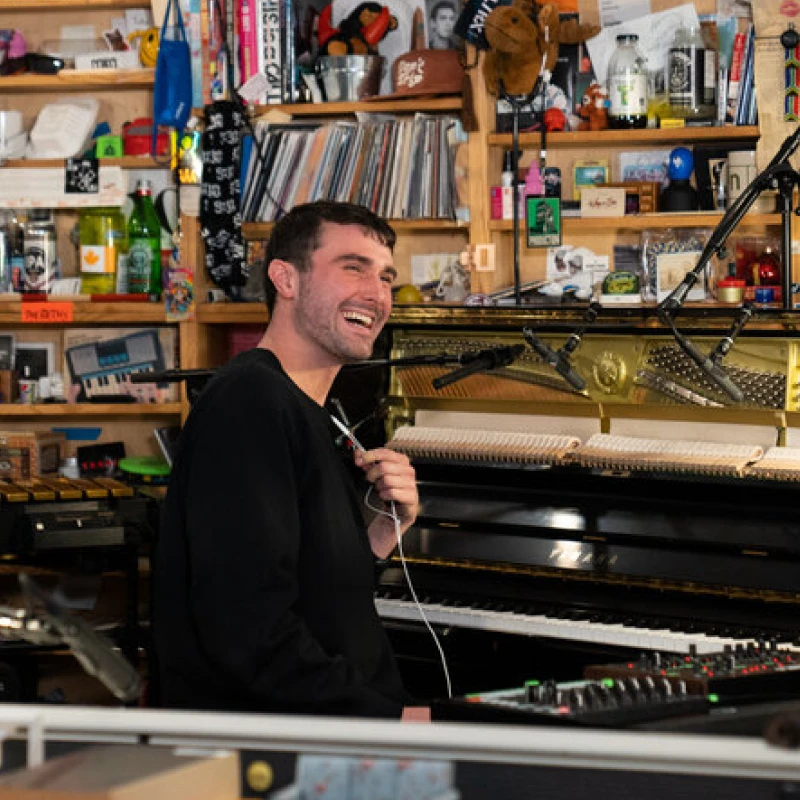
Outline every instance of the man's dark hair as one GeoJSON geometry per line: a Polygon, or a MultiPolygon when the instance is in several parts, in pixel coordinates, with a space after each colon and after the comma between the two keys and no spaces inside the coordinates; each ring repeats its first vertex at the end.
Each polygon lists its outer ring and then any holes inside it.
{"type": "Polygon", "coordinates": [[[456,12],[456,7],[455,3],[450,0],[440,0],[432,6],[430,14],[430,19],[435,19],[441,9],[447,9],[456,12]]]}
{"type": "Polygon", "coordinates": [[[292,209],[275,224],[266,248],[264,267],[264,279],[267,310],[271,314],[275,305],[276,289],[268,274],[268,266],[275,258],[292,263],[301,273],[311,267],[311,255],[320,245],[320,233],[324,223],[359,226],[393,252],[397,234],[387,222],[366,207],[344,202],[318,201],[297,206],[292,209]]]}

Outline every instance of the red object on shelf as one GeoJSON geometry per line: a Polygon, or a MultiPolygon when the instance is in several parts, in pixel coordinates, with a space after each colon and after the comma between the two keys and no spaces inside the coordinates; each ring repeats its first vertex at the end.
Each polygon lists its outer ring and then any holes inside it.
{"type": "MultiPolygon", "coordinates": [[[[144,156],[151,155],[151,148],[153,124],[152,118],[138,118],[124,124],[122,128],[123,148],[125,155],[138,156],[144,156]]],[[[169,137],[167,132],[158,132],[156,140],[156,155],[166,155],[169,151],[169,137]]]]}
{"type": "Polygon", "coordinates": [[[92,294],[89,299],[93,302],[151,302],[151,297],[147,294],[92,294]]]}

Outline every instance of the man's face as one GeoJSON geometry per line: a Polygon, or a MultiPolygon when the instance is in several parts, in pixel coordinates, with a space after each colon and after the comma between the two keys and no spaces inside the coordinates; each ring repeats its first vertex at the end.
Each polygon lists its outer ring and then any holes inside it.
{"type": "Polygon", "coordinates": [[[456,20],[455,12],[452,8],[442,7],[437,12],[433,20],[434,29],[439,36],[446,39],[452,36],[456,20]]]}
{"type": "Polygon", "coordinates": [[[312,253],[310,270],[299,273],[299,293],[295,311],[298,330],[320,350],[332,357],[335,362],[347,363],[368,358],[372,353],[375,340],[389,316],[392,303],[391,288],[396,276],[391,251],[359,226],[324,223],[321,234],[321,246],[312,253]]]}

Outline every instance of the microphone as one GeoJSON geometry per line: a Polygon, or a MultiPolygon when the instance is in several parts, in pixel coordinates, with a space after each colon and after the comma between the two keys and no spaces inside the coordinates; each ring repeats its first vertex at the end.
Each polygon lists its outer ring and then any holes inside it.
{"type": "Polygon", "coordinates": [[[22,573],[18,578],[26,603],[26,610],[3,608],[0,612],[0,634],[38,644],[67,644],[87,673],[97,678],[121,701],[130,702],[138,699],[140,692],[140,679],[138,673],[125,657],[116,651],[108,639],[95,631],[90,624],[78,617],[70,614],[52,597],[48,595],[26,574],[22,573]],[[33,608],[34,600],[39,600],[45,607],[42,612],[34,613],[33,608]]]}
{"type": "Polygon", "coordinates": [[[727,334],[720,341],[710,356],[710,360],[717,365],[725,358],[732,348],[735,340],[754,313],[754,309],[751,303],[745,303],[742,307],[739,314],[727,334]]]}
{"type": "Polygon", "coordinates": [[[586,385],[585,381],[572,367],[568,357],[564,352],[554,350],[536,336],[530,328],[525,327],[522,332],[526,340],[533,350],[573,388],[580,392],[584,390],[586,385]]]}
{"type": "MultiPolygon", "coordinates": [[[[730,397],[737,403],[743,402],[744,394],[739,388],[718,365],[717,360],[705,355],[682,334],[676,327],[672,318],[665,314],[661,316],[663,321],[669,326],[676,341],[683,351],[689,356],[705,375],[709,378],[730,397]]],[[[726,339],[730,337],[730,334],[719,343],[718,348],[724,348],[726,339]]],[[[729,351],[732,344],[732,339],[725,352],[729,351]]]]}
{"type": "Polygon", "coordinates": [[[510,365],[517,359],[525,349],[525,345],[511,345],[481,350],[474,354],[467,354],[460,356],[463,366],[451,372],[433,379],[432,383],[434,388],[438,390],[478,372],[488,371],[510,365]]]}

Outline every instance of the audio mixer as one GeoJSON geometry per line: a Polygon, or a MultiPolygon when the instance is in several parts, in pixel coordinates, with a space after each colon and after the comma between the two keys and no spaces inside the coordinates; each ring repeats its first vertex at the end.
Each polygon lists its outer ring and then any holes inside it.
{"type": "Polygon", "coordinates": [[[674,716],[703,713],[708,710],[710,702],[705,696],[687,693],[684,681],[668,677],[646,678],[627,676],[616,679],[587,680],[559,683],[555,681],[529,681],[520,687],[472,694],[457,698],[434,702],[432,710],[434,719],[463,721],[611,727],[620,727],[674,716]]]}
{"type": "Polygon", "coordinates": [[[689,695],[713,695],[722,704],[800,698],[800,656],[795,652],[779,648],[775,642],[760,641],[734,647],[728,645],[719,653],[699,654],[691,647],[688,655],[662,654],[658,652],[644,652],[638,659],[625,663],[591,666],[584,668],[584,678],[596,680],[634,678],[639,680],[665,678],[682,680],[689,695]]]}

